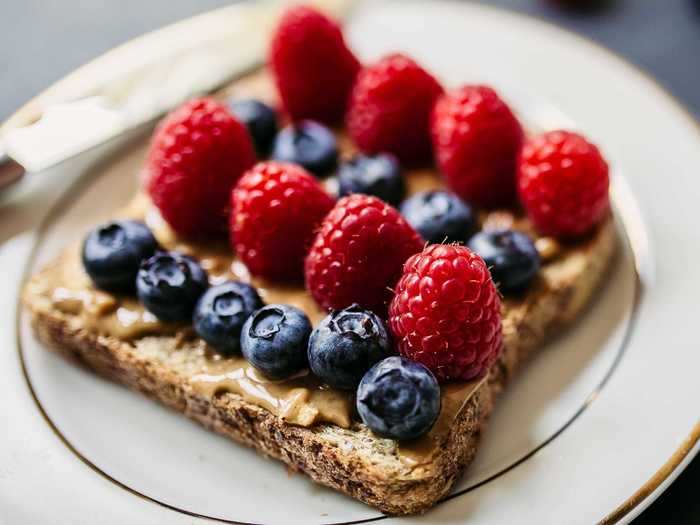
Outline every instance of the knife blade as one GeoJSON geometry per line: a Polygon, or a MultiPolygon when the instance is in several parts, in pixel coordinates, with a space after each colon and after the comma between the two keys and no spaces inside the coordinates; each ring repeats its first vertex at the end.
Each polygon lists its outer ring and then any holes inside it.
{"type": "MultiPolygon", "coordinates": [[[[39,98],[33,107],[10,118],[0,129],[0,154],[4,149],[6,162],[0,157],[0,174],[8,173],[8,177],[0,176],[0,189],[4,180],[17,181],[17,163],[28,172],[40,172],[160,116],[189,98],[215,90],[232,78],[240,75],[262,64],[268,40],[279,13],[292,0],[261,0],[256,2],[243,2],[207,13],[148,34],[110,52],[79,70],[39,98]]],[[[313,4],[337,17],[344,17],[356,0],[311,0],[313,4]]]]}

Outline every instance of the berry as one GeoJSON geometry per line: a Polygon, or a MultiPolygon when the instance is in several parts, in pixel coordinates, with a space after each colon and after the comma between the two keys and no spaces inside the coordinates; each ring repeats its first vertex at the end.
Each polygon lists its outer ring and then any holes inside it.
{"type": "Polygon", "coordinates": [[[255,288],[247,284],[235,281],[228,281],[209,288],[198,301],[193,315],[193,323],[196,333],[210,345],[223,354],[230,355],[238,352],[240,348],[240,337],[243,324],[252,313],[264,305],[255,288]]]}
{"type": "Polygon", "coordinates": [[[159,252],[150,258],[143,261],[137,275],[136,282],[138,297],[148,311],[152,313],[159,319],[167,322],[190,321],[196,304],[208,287],[208,275],[194,259],[176,252],[159,252]]]}
{"type": "Polygon", "coordinates": [[[375,433],[381,436],[398,440],[408,440],[417,438],[427,433],[433,426],[439,415],[441,407],[440,387],[435,377],[428,368],[419,363],[397,356],[387,358],[373,366],[363,377],[357,390],[356,403],[357,410],[363,422],[375,433]]]}
{"type": "Polygon", "coordinates": [[[539,254],[533,242],[525,233],[509,230],[498,230],[494,231],[482,231],[473,236],[469,242],[468,247],[483,258],[490,271],[493,280],[502,294],[516,293],[524,290],[532,280],[539,270],[540,262],[539,254]]]}
{"type": "Polygon", "coordinates": [[[229,108],[232,113],[241,123],[245,125],[252,140],[258,155],[263,156],[269,151],[278,129],[277,124],[277,116],[274,109],[260,101],[253,99],[246,99],[229,102],[229,108]]]}
{"type": "Polygon", "coordinates": [[[429,368],[441,382],[452,380],[470,380],[484,375],[498,357],[502,348],[501,309],[499,296],[484,261],[466,247],[454,245],[430,245],[422,252],[411,257],[404,266],[404,272],[397,285],[396,292],[389,309],[389,327],[401,355],[421,363],[429,368]]]}
{"type": "Polygon", "coordinates": [[[307,347],[312,325],[305,313],[299,309],[289,305],[275,304],[266,306],[259,310],[249,317],[243,327],[241,335],[241,350],[245,358],[256,368],[272,379],[285,379],[307,367],[307,347]]]}
{"type": "Polygon", "coordinates": [[[392,353],[389,336],[384,324],[377,315],[354,304],[342,310],[332,312],[315,328],[310,337],[308,349],[308,362],[313,373],[333,388],[348,390],[356,388],[363,376],[371,366],[392,353]]]}
{"type": "Polygon", "coordinates": [[[249,136],[244,126],[235,119],[224,106],[213,100],[205,98],[187,102],[166,117],[154,134],[148,155],[146,187],[151,198],[165,220],[177,234],[187,237],[209,236],[224,233],[226,229],[230,190],[242,173],[255,162],[255,153],[249,136]]]}
{"type": "Polygon", "coordinates": [[[609,212],[609,179],[608,166],[597,147],[578,134],[565,131],[553,131],[530,139],[523,148],[519,163],[518,186],[521,201],[530,219],[542,234],[563,238],[574,238],[588,234],[609,212]]]}
{"type": "Polygon", "coordinates": [[[368,153],[390,152],[396,155],[401,162],[407,165],[427,162],[432,157],[429,130],[429,118],[435,100],[443,91],[437,80],[411,59],[401,54],[394,54],[385,57],[375,64],[364,68],[359,74],[351,93],[346,123],[350,136],[361,150],[368,153]]]}
{"type": "Polygon", "coordinates": [[[96,287],[109,291],[118,292],[134,292],[136,276],[142,260],[152,256],[158,248],[158,244],[152,233],[144,223],[130,220],[109,222],[91,231],[85,239],[82,249],[82,260],[84,268],[96,287]]]}
{"type": "Polygon", "coordinates": [[[473,234],[476,224],[476,220],[472,209],[457,196],[447,191],[430,191],[417,193],[402,203],[400,210],[405,218],[428,243],[465,242],[473,234]]]}
{"type": "Polygon", "coordinates": [[[334,170],[337,164],[338,150],[335,136],[328,128],[314,121],[305,120],[289,126],[280,131],[274,142],[271,158],[278,161],[298,164],[317,176],[324,176],[334,170]]]}
{"type": "Polygon", "coordinates": [[[521,126],[511,110],[492,88],[485,86],[474,86],[468,85],[440,97],[435,105],[431,120],[431,131],[434,150],[438,166],[444,175],[449,188],[466,201],[485,207],[493,207],[513,204],[516,194],[515,176],[517,158],[524,136],[521,126]]]}
{"type": "Polygon", "coordinates": [[[347,46],[337,23],[315,9],[307,6],[299,6],[288,9],[282,17],[273,36],[268,59],[281,100],[285,110],[293,120],[312,119],[331,124],[337,123],[343,118],[349,93],[360,66],[359,62],[347,46]]]}
{"type": "Polygon", "coordinates": [[[386,312],[386,305],[391,296],[391,289],[401,274],[402,265],[409,256],[420,251],[423,244],[422,239],[395,209],[375,197],[356,194],[340,199],[324,220],[306,259],[305,267],[306,287],[320,306],[325,309],[340,309],[356,303],[379,314],[386,312]]]}
{"type": "Polygon", "coordinates": [[[354,193],[360,193],[375,196],[394,206],[398,205],[405,195],[406,188],[398,161],[392,154],[380,154],[369,156],[358,154],[351,159],[341,164],[338,175],[339,195],[344,196],[354,193]]]}
{"type": "Polygon", "coordinates": [[[232,194],[231,233],[232,243],[238,256],[246,265],[252,274],[275,280],[289,280],[300,279],[303,275],[304,258],[311,243],[317,227],[333,206],[334,201],[321,187],[315,178],[298,166],[273,162],[264,162],[255,166],[240,179],[232,194]]]}

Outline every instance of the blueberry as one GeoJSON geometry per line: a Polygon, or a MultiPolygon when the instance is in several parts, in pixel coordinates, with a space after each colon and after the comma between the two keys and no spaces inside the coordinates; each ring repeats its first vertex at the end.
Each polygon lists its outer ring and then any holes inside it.
{"type": "Polygon", "coordinates": [[[141,222],[125,220],[110,222],[103,225],[90,232],[83,243],[82,252],[82,260],[85,270],[97,287],[105,290],[117,292],[134,292],[136,277],[142,260],[153,255],[158,247],[157,242],[149,228],[141,222]]]}
{"type": "Polygon", "coordinates": [[[280,304],[273,304],[262,308],[249,317],[243,327],[241,335],[241,350],[245,358],[256,368],[272,379],[284,379],[307,367],[307,359],[306,350],[311,330],[311,324],[305,313],[296,307],[280,304]]]}
{"type": "Polygon", "coordinates": [[[239,121],[245,125],[252,139],[256,149],[259,155],[263,156],[268,153],[277,132],[277,116],[274,110],[269,106],[255,99],[247,99],[243,100],[229,101],[229,108],[233,114],[239,121]]]}
{"type": "Polygon", "coordinates": [[[392,154],[379,154],[373,156],[357,155],[350,160],[341,164],[338,175],[339,195],[343,196],[355,193],[360,193],[375,196],[396,207],[405,195],[405,184],[398,161],[392,154]]]}
{"type": "Polygon", "coordinates": [[[235,281],[228,281],[209,288],[198,301],[193,315],[193,322],[194,328],[198,335],[213,347],[224,354],[230,355],[238,352],[240,348],[240,338],[243,325],[249,316],[264,305],[255,288],[247,284],[235,281]]]}
{"type": "Polygon", "coordinates": [[[162,321],[173,322],[191,320],[196,303],[208,287],[208,278],[206,273],[194,259],[176,252],[159,252],[141,263],[136,282],[138,296],[145,308],[162,321]]]}
{"type": "Polygon", "coordinates": [[[363,377],[357,390],[356,403],[357,410],[362,420],[372,431],[381,436],[399,440],[408,440],[417,438],[427,433],[433,426],[440,412],[441,405],[440,388],[435,376],[422,364],[397,356],[387,358],[373,366],[363,377]]]}
{"type": "Polygon", "coordinates": [[[400,210],[406,219],[428,243],[456,242],[465,242],[473,234],[475,227],[475,217],[471,207],[454,194],[446,191],[429,191],[415,194],[401,204],[400,210]]]}
{"type": "Polygon", "coordinates": [[[326,127],[313,121],[305,120],[291,125],[281,130],[274,142],[272,154],[272,159],[279,161],[299,164],[307,170],[317,176],[327,175],[336,168],[338,152],[335,135],[326,127]]]}
{"type": "Polygon", "coordinates": [[[538,271],[540,266],[540,260],[538,252],[533,242],[526,234],[510,230],[481,231],[471,238],[468,247],[482,257],[491,271],[492,278],[502,293],[516,293],[525,289],[538,271]]]}
{"type": "Polygon", "coordinates": [[[309,341],[308,358],[311,370],[322,380],[333,388],[349,390],[356,388],[362,377],[371,366],[392,353],[390,339],[384,324],[377,315],[356,305],[353,305],[342,310],[332,312],[315,328],[309,341]]]}

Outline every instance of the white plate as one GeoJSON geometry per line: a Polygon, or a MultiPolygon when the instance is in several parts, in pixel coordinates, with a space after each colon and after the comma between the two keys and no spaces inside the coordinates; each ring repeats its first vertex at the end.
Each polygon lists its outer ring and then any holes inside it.
{"type": "MultiPolygon", "coordinates": [[[[602,293],[576,326],[535,357],[499,402],[476,460],[450,498],[421,518],[403,518],[404,523],[556,523],[627,522],[659,494],[697,451],[699,382],[695,379],[700,360],[694,335],[695,298],[700,296],[700,237],[693,223],[700,184],[694,171],[700,163],[700,133],[691,118],[647,77],[604,50],[541,22],[482,6],[442,2],[393,2],[365,4],[349,24],[350,41],[365,59],[398,49],[412,54],[450,85],[476,81],[492,84],[507,97],[530,127],[576,127],[599,143],[613,166],[615,201],[622,241],[621,254],[602,293]]],[[[263,459],[126,390],[103,381],[49,354],[35,341],[22,315],[15,319],[19,283],[25,273],[55,255],[64,244],[128,199],[136,185],[139,160],[105,159],[125,138],[45,174],[46,184],[28,199],[2,211],[0,234],[30,228],[0,250],[3,354],[0,358],[0,395],[4,405],[0,449],[0,510],[10,523],[207,523],[206,517],[245,523],[336,523],[385,521],[376,511],[298,476],[288,476],[280,464],[263,459]],[[69,181],[87,172],[91,173],[55,207],[39,232],[39,223],[69,181]]]]}

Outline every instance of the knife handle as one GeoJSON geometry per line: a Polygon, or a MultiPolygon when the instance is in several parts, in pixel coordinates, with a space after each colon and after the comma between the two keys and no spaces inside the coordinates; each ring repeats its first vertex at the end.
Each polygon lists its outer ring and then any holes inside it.
{"type": "Polygon", "coordinates": [[[5,154],[1,149],[0,151],[0,192],[5,190],[20,180],[24,176],[25,172],[24,168],[18,163],[5,154]]]}

